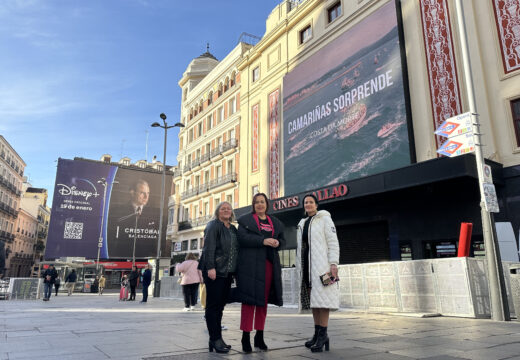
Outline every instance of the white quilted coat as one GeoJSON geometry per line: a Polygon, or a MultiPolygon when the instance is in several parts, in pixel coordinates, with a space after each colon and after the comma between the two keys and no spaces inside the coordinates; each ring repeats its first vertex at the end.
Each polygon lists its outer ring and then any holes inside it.
{"type": "MultiPolygon", "coordinates": [[[[327,286],[323,286],[319,276],[329,272],[331,264],[339,264],[339,243],[336,233],[336,229],[329,212],[321,209],[311,220],[309,227],[309,242],[310,248],[309,252],[310,262],[309,270],[310,276],[310,282],[312,287],[310,300],[311,308],[320,308],[339,309],[339,283],[327,286]]],[[[301,284],[302,273],[301,258],[302,236],[304,224],[307,218],[303,218],[298,224],[297,239],[297,249],[296,262],[299,278],[299,284],[301,284]]]]}

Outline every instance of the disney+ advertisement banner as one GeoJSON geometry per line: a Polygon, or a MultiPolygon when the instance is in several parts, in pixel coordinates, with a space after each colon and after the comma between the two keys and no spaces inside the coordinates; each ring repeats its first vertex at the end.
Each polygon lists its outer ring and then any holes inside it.
{"type": "MultiPolygon", "coordinates": [[[[157,253],[157,241],[159,233],[160,201],[162,174],[151,172],[124,168],[90,161],[59,159],[53,200],[52,213],[45,255],[46,260],[65,256],[82,257],[93,259],[97,258],[98,247],[101,242],[100,259],[131,259],[133,255],[135,234],[135,257],[140,258],[155,257],[157,253]],[[104,196],[105,188],[106,183],[106,196],[104,196]]],[[[170,195],[172,180],[172,175],[166,175],[165,198],[161,248],[161,254],[169,256],[171,246],[165,239],[167,224],[167,200],[170,195]]]]}
{"type": "Polygon", "coordinates": [[[391,1],[357,24],[298,66],[284,77],[283,122],[284,160],[284,186],[286,195],[298,193],[405,166],[411,163],[411,156],[407,122],[397,18],[395,4],[391,1]]]}

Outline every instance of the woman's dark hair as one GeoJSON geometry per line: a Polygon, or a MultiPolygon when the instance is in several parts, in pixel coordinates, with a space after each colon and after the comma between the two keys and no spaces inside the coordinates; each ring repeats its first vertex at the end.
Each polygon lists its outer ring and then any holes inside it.
{"type": "Polygon", "coordinates": [[[305,200],[308,196],[309,197],[313,198],[315,202],[317,207],[319,206],[319,202],[317,198],[314,194],[308,194],[304,196],[302,200],[302,207],[304,211],[304,216],[307,216],[307,212],[306,214],[304,203],[305,205],[305,200]]]}
{"type": "Polygon", "coordinates": [[[255,212],[255,202],[257,197],[262,196],[263,196],[266,202],[266,213],[268,212],[269,206],[269,201],[267,195],[264,193],[258,193],[254,195],[252,201],[252,209],[251,213],[254,214],[255,212]]]}

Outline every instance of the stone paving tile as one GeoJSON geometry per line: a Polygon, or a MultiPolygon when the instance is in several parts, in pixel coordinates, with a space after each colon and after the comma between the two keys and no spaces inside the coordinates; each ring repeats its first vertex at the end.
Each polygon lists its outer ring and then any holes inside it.
{"type": "Polygon", "coordinates": [[[373,354],[359,357],[356,359],[363,360],[409,360],[413,359],[413,358],[405,356],[388,353],[376,353],[378,354],[373,354]]]}
{"type": "Polygon", "coordinates": [[[459,356],[468,355],[461,351],[460,351],[444,347],[441,345],[436,345],[432,346],[427,346],[415,347],[407,349],[394,350],[388,351],[394,354],[407,356],[418,359],[422,359],[430,357],[439,356],[451,355],[452,356],[459,356]]]}

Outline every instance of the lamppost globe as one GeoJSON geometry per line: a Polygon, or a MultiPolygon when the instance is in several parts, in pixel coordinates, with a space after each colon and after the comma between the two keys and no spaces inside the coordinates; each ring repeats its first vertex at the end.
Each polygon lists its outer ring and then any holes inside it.
{"type": "Polygon", "coordinates": [[[161,125],[157,122],[153,122],[155,123],[151,124],[152,127],[160,127],[161,125]]]}
{"type": "Polygon", "coordinates": [[[162,120],[166,120],[167,117],[166,116],[163,112],[162,114],[161,112],[160,117],[162,120]]]}

